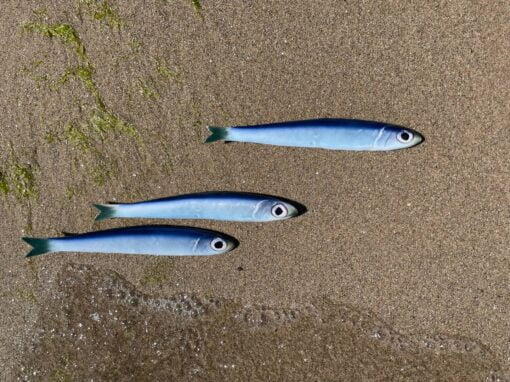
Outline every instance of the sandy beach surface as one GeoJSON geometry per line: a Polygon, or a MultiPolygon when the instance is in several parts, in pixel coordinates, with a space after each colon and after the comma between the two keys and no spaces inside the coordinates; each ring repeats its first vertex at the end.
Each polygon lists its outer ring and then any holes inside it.
{"type": "Polygon", "coordinates": [[[0,6],[0,280],[0,381],[173,381],[510,380],[510,137],[510,1],[299,1],[185,0],[111,1],[4,0],[0,6]],[[356,153],[232,143],[204,144],[207,125],[228,126],[321,117],[356,118],[400,124],[420,131],[427,140],[413,149],[382,153],[356,153]],[[218,230],[238,238],[242,245],[227,255],[202,258],[179,258],[65,253],[25,259],[28,249],[21,236],[43,237],[148,223],[186,224],[218,230]],[[301,202],[309,209],[305,215],[284,222],[245,224],[203,221],[166,222],[113,220],[95,223],[92,203],[112,201],[126,202],[208,190],[248,191],[277,195],[301,202]]]}

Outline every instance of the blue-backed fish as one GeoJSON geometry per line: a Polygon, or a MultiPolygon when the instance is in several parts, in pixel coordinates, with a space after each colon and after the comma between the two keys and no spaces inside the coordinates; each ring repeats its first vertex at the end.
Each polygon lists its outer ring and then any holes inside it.
{"type": "Polygon", "coordinates": [[[95,206],[100,212],[95,220],[104,220],[110,218],[144,218],[167,219],[199,219],[244,222],[265,222],[289,219],[305,212],[306,208],[299,203],[273,196],[258,194],[235,192],[204,192],[174,196],[166,198],[123,204],[96,204],[95,206]]]}
{"type": "Polygon", "coordinates": [[[419,133],[411,129],[386,123],[351,119],[316,119],[312,120],[295,121],[246,126],[218,127],[208,126],[211,134],[205,142],[224,141],[246,142],[282,146],[317,148],[336,150],[361,151],[386,151],[403,149],[413,147],[424,141],[424,137],[419,133]]]}
{"type": "Polygon", "coordinates": [[[22,238],[34,248],[28,253],[27,257],[35,256],[53,252],[115,253],[124,254],[139,254],[165,256],[206,256],[222,254],[232,251],[238,244],[237,240],[225,234],[199,228],[175,226],[141,226],[137,227],[120,228],[83,234],[69,235],[64,237],[50,238],[22,238]]]}

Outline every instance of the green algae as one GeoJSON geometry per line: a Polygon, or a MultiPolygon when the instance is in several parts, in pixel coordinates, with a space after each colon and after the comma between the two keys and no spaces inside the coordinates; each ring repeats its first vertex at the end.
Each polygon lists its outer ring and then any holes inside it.
{"type": "Polygon", "coordinates": [[[92,65],[88,61],[85,65],[74,68],[67,69],[61,77],[60,82],[62,84],[66,84],[70,77],[75,77],[81,81],[85,88],[94,98],[96,106],[102,111],[106,111],[107,109],[101,97],[99,90],[96,85],[93,79],[94,69],[92,65]]]}
{"type": "Polygon", "coordinates": [[[82,42],[76,29],[72,26],[68,24],[48,24],[40,22],[31,22],[24,25],[24,29],[31,32],[38,33],[50,38],[59,38],[65,44],[74,48],[82,64],[76,68],[68,69],[62,76],[59,82],[62,84],[66,84],[70,76],[76,76],[81,80],[85,87],[94,98],[97,106],[102,109],[106,108],[102,100],[98,89],[93,79],[94,68],[87,55],[85,47],[82,42]]]}
{"type": "Polygon", "coordinates": [[[10,187],[5,175],[1,172],[0,173],[0,193],[7,195],[10,191],[10,187]]]}
{"type": "Polygon", "coordinates": [[[112,167],[105,164],[107,163],[100,163],[94,167],[91,171],[91,176],[94,183],[99,186],[104,186],[107,182],[109,180],[112,178],[113,172],[112,167]]]}
{"type": "Polygon", "coordinates": [[[158,74],[162,77],[166,79],[179,80],[180,78],[180,74],[176,71],[170,69],[165,63],[165,62],[159,59],[156,59],[156,70],[158,74]]]}
{"type": "Polygon", "coordinates": [[[92,145],[92,143],[89,137],[85,134],[83,132],[80,128],[71,123],[69,123],[66,128],[63,135],[66,140],[70,142],[73,146],[77,147],[80,151],[85,152],[90,152],[92,145]]]}
{"type": "Polygon", "coordinates": [[[87,122],[92,130],[98,133],[102,138],[103,141],[106,136],[111,133],[115,133],[128,136],[136,140],[140,140],[140,136],[138,130],[131,124],[124,121],[115,115],[107,111],[95,111],[87,122]]]}
{"type": "MultiPolygon", "coordinates": [[[[72,79],[78,80],[94,100],[94,104],[86,119],[82,121],[71,121],[67,123],[62,133],[48,132],[44,138],[49,144],[67,142],[83,153],[88,153],[96,159],[96,163],[102,161],[98,145],[113,137],[123,135],[135,140],[138,144],[144,145],[136,127],[122,119],[109,109],[103,100],[99,89],[95,81],[95,68],[88,56],[86,49],[77,31],[72,25],[64,23],[49,24],[37,21],[24,24],[24,30],[40,34],[49,38],[56,38],[67,46],[72,47],[76,53],[80,62],[78,66],[67,69],[60,78],[56,85],[62,86],[66,84],[72,79]]],[[[115,13],[106,1],[98,3],[94,1],[84,0],[79,3],[90,7],[96,20],[104,20],[109,26],[120,27],[121,23],[120,17],[115,13]]],[[[89,171],[94,182],[99,185],[104,185],[113,172],[112,166],[100,163],[89,171]]],[[[144,90],[149,97],[155,97],[155,93],[148,88],[144,90]]],[[[37,67],[43,63],[36,63],[37,67]]]]}
{"type": "Polygon", "coordinates": [[[79,189],[73,186],[67,186],[66,189],[65,195],[68,200],[71,200],[76,197],[79,193],[79,189]]]}
{"type": "Polygon", "coordinates": [[[88,0],[80,0],[78,4],[86,6],[90,15],[94,20],[101,21],[107,24],[110,28],[114,28],[119,29],[123,26],[123,20],[119,15],[109,4],[106,0],[102,1],[88,0]]]}
{"type": "Polygon", "coordinates": [[[56,134],[52,131],[47,131],[44,136],[44,140],[49,144],[53,144],[59,141],[59,138],[57,134],[56,134]]]}
{"type": "Polygon", "coordinates": [[[139,79],[138,84],[138,91],[141,95],[145,97],[153,100],[160,96],[159,95],[159,94],[155,88],[155,84],[153,80],[149,79],[144,81],[139,79]]]}
{"type": "Polygon", "coordinates": [[[35,179],[33,171],[32,166],[28,164],[22,164],[17,162],[13,162],[11,169],[11,182],[16,196],[20,199],[26,199],[33,198],[37,197],[37,190],[35,184],[35,179]]]}
{"type": "Polygon", "coordinates": [[[192,5],[195,11],[200,18],[203,19],[202,8],[202,6],[200,0],[191,0],[192,5]]]}
{"type": "Polygon", "coordinates": [[[104,1],[99,7],[98,11],[94,12],[94,18],[97,20],[104,20],[110,27],[115,28],[119,28],[122,26],[123,22],[119,15],[109,6],[107,1],[104,1]]]}
{"type": "Polygon", "coordinates": [[[45,139],[48,143],[52,143],[64,141],[69,143],[83,153],[89,153],[98,154],[97,145],[104,142],[112,135],[126,135],[136,140],[140,139],[138,131],[132,125],[125,122],[112,113],[97,111],[92,112],[88,119],[78,124],[74,123],[68,123],[62,134],[58,135],[52,132],[46,132],[45,139]]]}
{"type": "Polygon", "coordinates": [[[84,60],[88,60],[86,54],[85,48],[75,28],[69,24],[62,23],[48,24],[41,22],[31,22],[24,25],[24,29],[28,31],[38,33],[50,38],[59,38],[63,43],[73,47],[80,58],[84,60]]]}
{"type": "Polygon", "coordinates": [[[123,121],[108,109],[102,98],[99,90],[94,80],[95,69],[88,57],[86,53],[86,49],[82,43],[78,33],[74,28],[68,24],[46,24],[38,22],[33,22],[24,25],[25,29],[31,31],[40,33],[48,37],[59,37],[64,43],[74,46],[82,63],[79,67],[67,69],[60,79],[60,84],[66,84],[71,77],[75,77],[79,79],[87,90],[93,97],[95,101],[95,105],[97,109],[86,123],[90,125],[95,131],[99,132],[101,136],[100,140],[104,140],[104,134],[108,131],[115,131],[119,133],[124,133],[132,137],[138,138],[139,135],[135,127],[123,121]]]}

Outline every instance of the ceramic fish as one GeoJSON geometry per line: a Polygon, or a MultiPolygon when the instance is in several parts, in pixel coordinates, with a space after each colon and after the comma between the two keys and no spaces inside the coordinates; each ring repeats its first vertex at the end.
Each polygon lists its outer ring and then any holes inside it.
{"type": "Polygon", "coordinates": [[[317,119],[313,120],[296,121],[248,126],[218,127],[209,127],[211,134],[205,142],[224,141],[246,142],[272,145],[328,149],[333,150],[366,151],[384,151],[397,150],[416,146],[424,140],[423,136],[417,132],[410,129],[386,123],[348,119],[317,119]]]}
{"type": "Polygon", "coordinates": [[[22,238],[34,248],[26,257],[30,257],[52,252],[116,253],[127,254],[140,254],[166,256],[208,256],[226,253],[234,249],[239,244],[235,239],[217,232],[190,227],[168,226],[142,226],[138,227],[121,228],[82,234],[72,235],[64,237],[43,239],[33,238],[22,238]]]}
{"type": "Polygon", "coordinates": [[[304,212],[305,208],[298,203],[272,196],[248,193],[230,192],[206,192],[200,193],[188,194],[159,199],[126,204],[110,204],[94,205],[100,212],[95,220],[104,220],[110,218],[147,218],[170,219],[201,219],[246,222],[264,222],[289,219],[304,212]]]}

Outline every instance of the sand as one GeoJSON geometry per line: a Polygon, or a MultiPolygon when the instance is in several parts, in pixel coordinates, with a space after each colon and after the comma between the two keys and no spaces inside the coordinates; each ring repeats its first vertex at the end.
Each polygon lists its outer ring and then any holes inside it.
{"type": "Polygon", "coordinates": [[[510,113],[510,6],[509,2],[439,1],[204,1],[200,3],[185,0],[117,1],[23,1],[3,1],[0,14],[0,144],[0,190],[10,190],[1,200],[0,379],[8,381],[135,380],[466,380],[503,379],[510,377],[509,222],[510,182],[508,124],[510,113]],[[228,255],[205,258],[166,258],[89,254],[55,254],[27,260],[21,236],[48,236],[145,223],[141,220],[94,223],[93,202],[130,201],[208,190],[236,190],[280,195],[307,205],[308,213],[296,219],[272,224],[242,224],[201,221],[180,223],[219,230],[240,239],[241,247],[228,255]],[[410,127],[424,134],[426,142],[412,149],[386,153],[355,153],[243,144],[203,144],[207,125],[237,125],[321,117],[341,117],[385,121],[410,127]]]}

